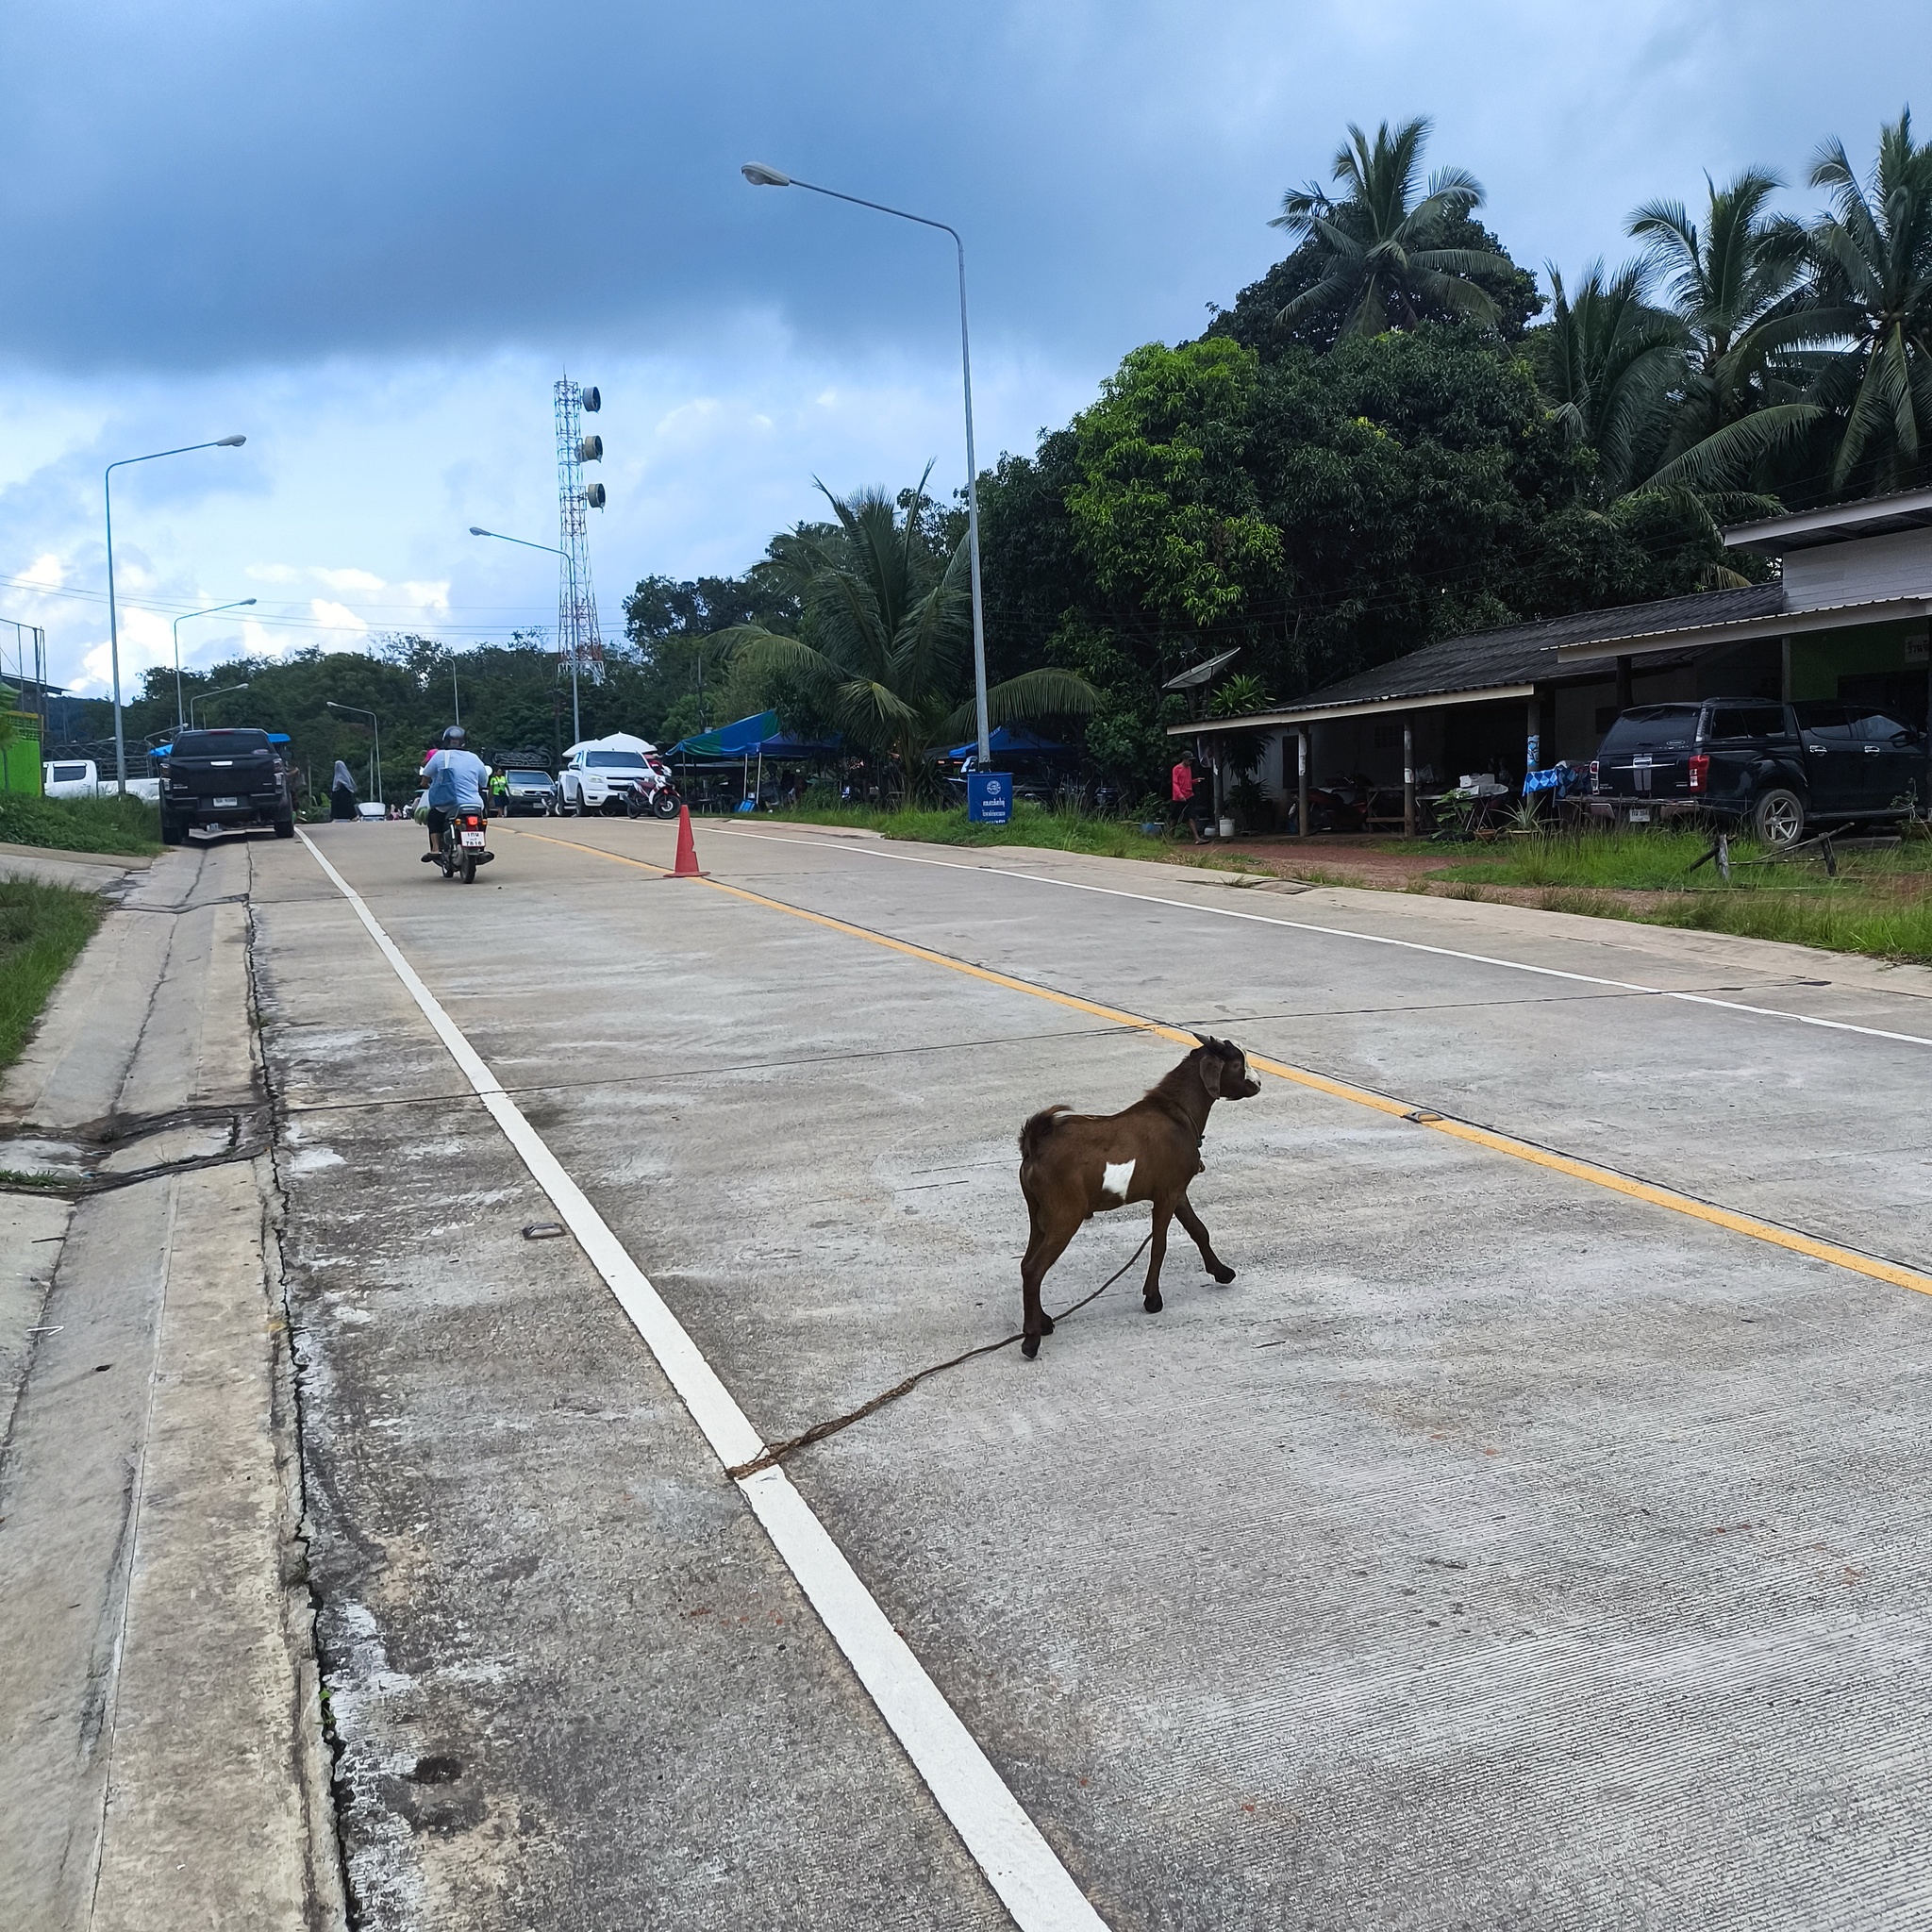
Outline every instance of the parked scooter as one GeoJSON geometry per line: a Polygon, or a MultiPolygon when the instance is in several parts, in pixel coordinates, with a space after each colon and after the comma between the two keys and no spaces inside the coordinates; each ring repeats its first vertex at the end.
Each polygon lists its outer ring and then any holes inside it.
{"type": "Polygon", "coordinates": [[[445,878],[460,877],[464,884],[474,883],[478,867],[491,861],[495,855],[487,849],[487,807],[483,808],[464,808],[448,813],[441,837],[441,864],[445,878]]]}
{"type": "Polygon", "coordinates": [[[684,803],[667,769],[647,761],[646,771],[643,776],[635,782],[625,800],[626,816],[633,819],[649,815],[667,820],[675,818],[684,803]]]}

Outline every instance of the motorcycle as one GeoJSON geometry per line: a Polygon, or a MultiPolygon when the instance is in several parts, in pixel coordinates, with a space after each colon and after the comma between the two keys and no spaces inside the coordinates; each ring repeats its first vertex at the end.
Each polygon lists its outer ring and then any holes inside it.
{"type": "Polygon", "coordinates": [[[684,804],[668,772],[650,766],[644,777],[635,782],[625,799],[626,817],[635,819],[649,815],[667,820],[675,818],[684,804]]]}
{"type": "Polygon", "coordinates": [[[447,814],[441,837],[441,865],[445,878],[460,877],[464,884],[474,883],[478,867],[491,861],[495,855],[487,850],[487,808],[458,809],[447,814]]]}

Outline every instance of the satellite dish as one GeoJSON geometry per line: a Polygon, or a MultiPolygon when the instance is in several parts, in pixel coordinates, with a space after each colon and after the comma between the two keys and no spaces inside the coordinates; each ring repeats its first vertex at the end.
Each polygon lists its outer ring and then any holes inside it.
{"type": "Polygon", "coordinates": [[[601,460],[604,455],[604,444],[600,435],[591,434],[583,438],[579,444],[577,453],[579,461],[584,462],[601,460]]]}
{"type": "Polygon", "coordinates": [[[585,487],[585,499],[588,507],[601,509],[605,508],[607,500],[606,486],[601,482],[592,482],[585,487]]]}
{"type": "Polygon", "coordinates": [[[601,397],[599,389],[591,385],[581,390],[581,408],[585,412],[595,413],[601,409],[601,397]]]}

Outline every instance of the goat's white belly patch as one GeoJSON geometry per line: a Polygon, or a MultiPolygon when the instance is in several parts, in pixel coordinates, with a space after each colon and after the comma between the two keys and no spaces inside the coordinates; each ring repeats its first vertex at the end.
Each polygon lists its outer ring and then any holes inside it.
{"type": "Polygon", "coordinates": [[[1121,1163],[1104,1162],[1102,1191],[1124,1203],[1137,1162],[1133,1158],[1121,1163]]]}

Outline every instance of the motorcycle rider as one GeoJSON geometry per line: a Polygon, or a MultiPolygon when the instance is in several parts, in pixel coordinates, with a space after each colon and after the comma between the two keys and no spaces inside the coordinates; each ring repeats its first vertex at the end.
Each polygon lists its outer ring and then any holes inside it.
{"type": "Polygon", "coordinates": [[[460,725],[453,725],[442,734],[441,748],[432,753],[425,767],[429,848],[422,862],[434,863],[441,861],[441,840],[452,813],[467,810],[484,811],[484,789],[491,773],[482,759],[467,750],[467,735],[460,725]]]}

